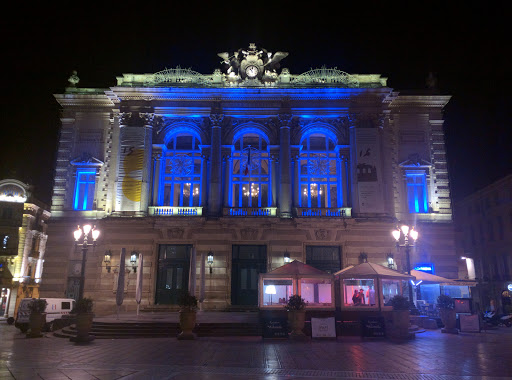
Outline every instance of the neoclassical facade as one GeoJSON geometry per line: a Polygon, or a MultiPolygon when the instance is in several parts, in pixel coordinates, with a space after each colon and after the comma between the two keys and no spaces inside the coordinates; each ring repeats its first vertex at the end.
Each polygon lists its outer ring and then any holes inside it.
{"type": "Polygon", "coordinates": [[[453,231],[448,174],[444,143],[442,111],[451,97],[431,94],[405,95],[386,86],[386,78],[374,74],[357,75],[323,67],[296,76],[280,66],[289,53],[271,53],[252,44],[232,54],[221,53],[222,67],[208,75],[178,68],[151,74],[125,74],[117,78],[117,85],[110,88],[79,88],[76,77],[70,78],[71,86],[55,96],[62,109],[62,124],[55,175],[45,277],[43,291],[46,296],[76,296],[82,255],[74,248],[73,232],[77,224],[92,223],[102,232],[97,246],[87,252],[85,295],[96,299],[96,312],[112,312],[115,305],[117,270],[122,247],[128,252],[124,308],[133,311],[136,273],[129,261],[132,252],[144,254],[142,306],[146,308],[174,305],[178,290],[186,288],[191,271],[190,260],[195,257],[197,289],[204,277],[204,307],[209,310],[257,305],[257,275],[283,265],[285,258],[296,259],[331,273],[364,259],[383,265],[391,252],[398,270],[405,270],[404,252],[398,251],[390,232],[399,221],[415,225],[421,236],[411,254],[411,265],[430,263],[439,275],[456,279],[458,273],[453,231]],[[207,254],[212,252],[213,262],[203,264],[207,254]]]}

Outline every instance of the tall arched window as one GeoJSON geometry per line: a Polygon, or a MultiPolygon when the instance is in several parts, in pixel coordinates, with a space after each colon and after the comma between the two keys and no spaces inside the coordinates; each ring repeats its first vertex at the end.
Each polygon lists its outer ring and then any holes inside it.
{"type": "Polygon", "coordinates": [[[271,206],[271,172],[269,162],[269,150],[267,138],[257,132],[252,132],[236,135],[232,153],[232,159],[230,189],[230,201],[232,207],[252,207],[256,208],[267,207],[271,206]]]}
{"type": "Polygon", "coordinates": [[[299,199],[300,207],[322,208],[341,207],[343,200],[342,194],[341,163],[337,156],[336,147],[333,137],[326,133],[320,132],[315,132],[304,136],[301,142],[302,148],[299,159],[299,183],[300,195],[299,199]]]}
{"type": "Polygon", "coordinates": [[[159,204],[163,206],[186,207],[197,207],[201,205],[201,194],[202,160],[200,149],[200,139],[191,133],[181,132],[173,135],[169,138],[163,151],[163,160],[162,158],[163,172],[159,195],[159,204]]]}

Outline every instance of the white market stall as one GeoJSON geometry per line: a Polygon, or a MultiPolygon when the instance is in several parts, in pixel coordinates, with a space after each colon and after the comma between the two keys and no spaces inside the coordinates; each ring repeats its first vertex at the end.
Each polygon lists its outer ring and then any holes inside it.
{"type": "Polygon", "coordinates": [[[260,309],[282,309],[291,295],[298,294],[306,301],[308,310],[315,309],[334,310],[335,306],[334,297],[334,282],[333,275],[296,260],[267,273],[263,273],[259,275],[259,305],[260,309]]]}
{"type": "Polygon", "coordinates": [[[415,278],[378,264],[366,262],[355,266],[350,266],[339,271],[334,274],[335,278],[340,280],[340,294],[341,298],[340,303],[341,310],[362,311],[374,311],[391,310],[392,308],[388,301],[396,295],[403,295],[406,282],[415,278]]]}

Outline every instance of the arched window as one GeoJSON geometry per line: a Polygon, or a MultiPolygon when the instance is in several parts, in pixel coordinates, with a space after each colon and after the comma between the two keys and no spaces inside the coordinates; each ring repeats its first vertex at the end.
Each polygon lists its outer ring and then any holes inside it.
{"type": "Polygon", "coordinates": [[[299,202],[300,207],[321,208],[341,207],[343,202],[342,185],[342,178],[341,163],[337,156],[336,147],[333,137],[326,133],[318,132],[307,134],[301,141],[302,148],[299,159],[299,187],[300,191],[299,202]]]}
{"type": "Polygon", "coordinates": [[[200,149],[200,139],[193,134],[185,132],[180,132],[170,136],[163,151],[163,160],[162,158],[163,172],[159,195],[159,204],[163,206],[186,207],[199,207],[201,204],[201,194],[202,160],[200,149]]]}
{"type": "Polygon", "coordinates": [[[267,138],[257,132],[250,131],[251,133],[238,134],[235,138],[232,154],[232,161],[230,183],[230,203],[232,207],[252,207],[256,208],[269,207],[271,204],[271,183],[270,185],[271,172],[269,164],[269,150],[267,138]]]}

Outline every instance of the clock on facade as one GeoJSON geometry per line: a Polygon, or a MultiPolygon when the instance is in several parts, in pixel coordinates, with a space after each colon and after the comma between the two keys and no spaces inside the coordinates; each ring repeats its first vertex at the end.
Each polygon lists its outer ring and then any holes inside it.
{"type": "Polygon", "coordinates": [[[247,76],[250,78],[255,78],[258,74],[259,70],[256,66],[252,65],[251,65],[247,67],[245,71],[246,71],[247,76]]]}

